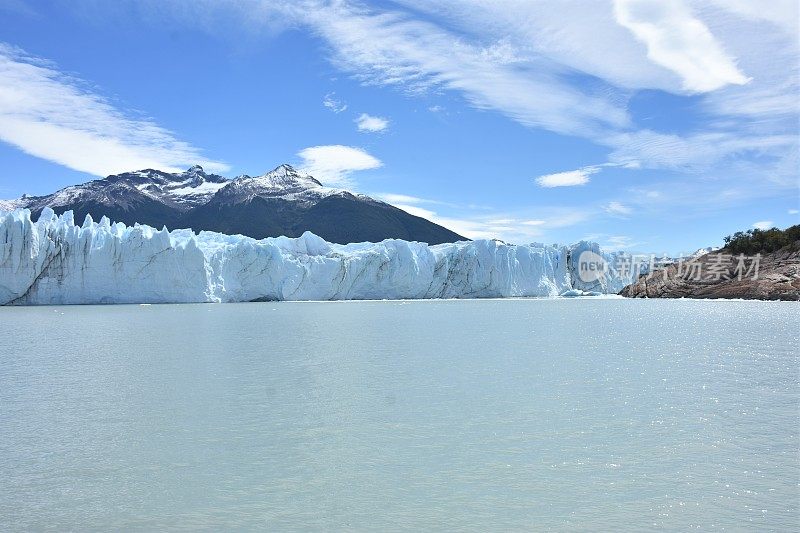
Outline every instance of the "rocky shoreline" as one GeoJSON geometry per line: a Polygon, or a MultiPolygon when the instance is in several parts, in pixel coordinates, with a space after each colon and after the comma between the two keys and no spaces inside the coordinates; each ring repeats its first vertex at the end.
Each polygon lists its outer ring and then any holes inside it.
{"type": "Polygon", "coordinates": [[[746,299],[800,301],[800,240],[793,245],[771,253],[747,257],[730,254],[725,248],[701,256],[690,261],[673,264],[662,270],[640,276],[636,282],[625,287],[619,294],[630,298],[649,298],[746,299]]]}

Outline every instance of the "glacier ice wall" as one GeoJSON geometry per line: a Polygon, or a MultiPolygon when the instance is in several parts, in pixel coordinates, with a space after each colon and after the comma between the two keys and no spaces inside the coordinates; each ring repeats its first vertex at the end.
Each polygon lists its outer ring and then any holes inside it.
{"type": "Polygon", "coordinates": [[[596,244],[583,241],[571,246],[509,245],[492,239],[430,246],[422,243],[397,240],[343,245],[331,244],[309,232],[298,238],[277,237],[259,240],[210,232],[194,233],[190,230],[158,230],[141,224],[130,227],[102,218],[98,224],[88,216],[81,226],[75,225],[71,211],[58,216],[46,208],[35,223],[26,209],[0,213],[0,304],[46,304],[232,302],[263,300],[315,300],[460,298],[554,296],[576,290],[615,293],[633,280],[608,274],[591,283],[583,283],[576,274],[578,256],[586,249],[602,254],[596,244]]]}

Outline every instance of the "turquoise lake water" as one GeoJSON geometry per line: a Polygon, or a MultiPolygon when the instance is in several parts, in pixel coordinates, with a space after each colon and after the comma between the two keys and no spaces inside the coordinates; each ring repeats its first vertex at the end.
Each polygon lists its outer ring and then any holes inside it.
{"type": "Polygon", "coordinates": [[[519,300],[38,307],[0,308],[0,530],[172,529],[371,530],[511,530],[730,529],[790,531],[800,527],[800,303],[781,302],[558,299],[519,300]]]}

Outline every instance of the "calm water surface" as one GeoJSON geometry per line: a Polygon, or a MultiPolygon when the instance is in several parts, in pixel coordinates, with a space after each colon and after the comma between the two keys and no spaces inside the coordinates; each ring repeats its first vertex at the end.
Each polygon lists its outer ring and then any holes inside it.
{"type": "Polygon", "coordinates": [[[275,303],[204,305],[0,308],[0,530],[78,529],[312,529],[581,530],[713,528],[788,531],[800,528],[800,352],[800,304],[775,302],[602,300],[275,303]]]}

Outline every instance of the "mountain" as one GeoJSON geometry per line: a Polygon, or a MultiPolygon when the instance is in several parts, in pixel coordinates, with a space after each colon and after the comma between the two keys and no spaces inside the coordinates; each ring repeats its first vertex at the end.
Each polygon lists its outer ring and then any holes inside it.
{"type": "Polygon", "coordinates": [[[713,247],[705,247],[697,250],[692,254],[689,257],[690,259],[700,257],[707,254],[711,253],[714,249],[713,247]]]}
{"type": "Polygon", "coordinates": [[[402,210],[364,195],[358,195],[344,190],[327,188],[312,177],[300,174],[289,165],[282,165],[267,174],[255,177],[243,176],[236,178],[215,194],[205,203],[191,210],[183,219],[184,225],[196,229],[200,228],[230,234],[240,234],[260,238],[282,235],[296,238],[308,230],[330,242],[341,243],[369,241],[377,242],[389,237],[432,244],[465,240],[459,235],[427,220],[409,214],[402,210]]]}
{"type": "Polygon", "coordinates": [[[28,208],[36,218],[46,206],[60,214],[68,210],[73,210],[75,217],[81,220],[89,213],[96,218],[105,216],[114,221],[131,225],[135,223],[151,225],[176,227],[182,217],[193,208],[206,202],[219,190],[230,182],[224,177],[205,173],[201,166],[194,166],[185,172],[174,174],[151,169],[119,174],[62,189],[52,194],[43,196],[26,196],[0,204],[0,208],[28,208]]]}
{"type": "Polygon", "coordinates": [[[0,202],[0,209],[28,208],[36,219],[46,206],[59,214],[72,209],[77,220],[83,220],[88,213],[96,219],[105,216],[114,221],[131,225],[138,223],[156,227],[184,228],[250,236],[256,239],[279,236],[298,237],[308,230],[330,242],[341,244],[368,241],[375,242],[392,238],[436,244],[467,239],[439,225],[367,196],[324,186],[315,178],[301,173],[288,165],[282,165],[262,176],[243,175],[231,180],[219,175],[206,173],[200,166],[194,166],[182,173],[169,173],[150,169],[119,174],[62,189],[50,195],[35,197],[25,196],[16,200],[0,202]]]}

